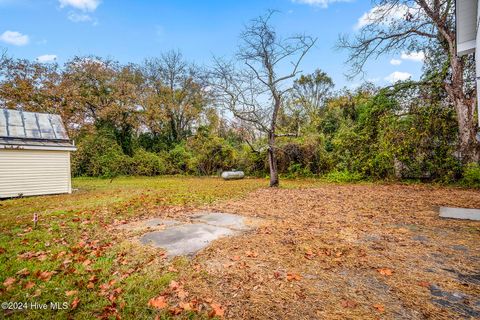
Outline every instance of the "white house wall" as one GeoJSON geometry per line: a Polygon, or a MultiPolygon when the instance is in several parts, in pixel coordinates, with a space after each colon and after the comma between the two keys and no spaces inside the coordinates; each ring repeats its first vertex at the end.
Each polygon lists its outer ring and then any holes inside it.
{"type": "Polygon", "coordinates": [[[71,189],[70,156],[70,151],[23,150],[16,150],[0,149],[0,198],[16,197],[20,195],[27,196],[51,194],[70,193],[71,189]]]}

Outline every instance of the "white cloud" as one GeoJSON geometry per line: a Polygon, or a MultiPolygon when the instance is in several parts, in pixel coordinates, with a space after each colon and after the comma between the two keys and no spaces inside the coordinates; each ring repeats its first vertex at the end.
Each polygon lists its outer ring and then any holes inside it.
{"type": "Polygon", "coordinates": [[[323,8],[327,8],[329,4],[337,2],[350,2],[354,0],[291,0],[296,3],[304,4],[321,7],[323,8]]]}
{"type": "Polygon", "coordinates": [[[74,12],[70,12],[68,15],[68,19],[73,22],[89,22],[93,20],[91,16],[87,14],[79,14],[74,12]]]}
{"type": "Polygon", "coordinates": [[[424,52],[420,51],[418,52],[409,52],[411,53],[402,52],[401,57],[401,59],[405,60],[409,60],[418,62],[422,62],[425,58],[425,56],[424,52]]]}
{"type": "Polygon", "coordinates": [[[21,34],[20,32],[14,31],[6,31],[0,35],[0,41],[2,41],[8,44],[10,44],[18,46],[22,46],[28,44],[29,40],[29,39],[28,35],[21,34]]]}
{"type": "Polygon", "coordinates": [[[401,60],[397,59],[391,59],[390,62],[390,64],[395,65],[399,65],[403,62],[401,60]]]}
{"type": "Polygon", "coordinates": [[[412,75],[410,73],[406,72],[395,71],[383,79],[391,83],[395,83],[399,81],[404,81],[410,78],[411,78],[412,75]]]}
{"type": "Polygon", "coordinates": [[[413,9],[403,4],[393,6],[391,5],[381,5],[373,7],[371,10],[363,14],[358,20],[354,27],[355,30],[358,30],[368,25],[376,23],[380,23],[386,25],[396,20],[403,19],[409,11],[413,9]]]}
{"type": "Polygon", "coordinates": [[[53,62],[54,61],[57,59],[57,56],[52,54],[44,54],[46,55],[42,55],[36,58],[37,61],[41,63],[53,62]]]}
{"type": "Polygon", "coordinates": [[[94,12],[100,3],[100,0],[59,0],[61,9],[62,8],[67,7],[69,6],[82,11],[87,12],[94,12]]]}

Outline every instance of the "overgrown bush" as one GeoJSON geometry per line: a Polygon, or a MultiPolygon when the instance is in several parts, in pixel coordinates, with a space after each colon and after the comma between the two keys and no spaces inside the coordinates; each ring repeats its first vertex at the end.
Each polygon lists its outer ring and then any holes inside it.
{"type": "Polygon", "coordinates": [[[114,136],[102,131],[94,135],[87,135],[77,145],[77,151],[72,153],[72,172],[74,176],[114,177],[118,175],[128,174],[129,162],[128,157],[124,155],[122,149],[117,143],[114,136]]]}
{"type": "Polygon", "coordinates": [[[236,161],[236,150],[222,138],[210,135],[198,135],[189,140],[188,145],[194,155],[191,163],[195,170],[196,174],[203,175],[211,175],[220,173],[222,171],[227,170],[236,169],[238,165],[236,161]]]}
{"type": "Polygon", "coordinates": [[[140,149],[135,151],[134,157],[130,158],[129,165],[129,171],[131,175],[146,176],[153,176],[158,175],[165,174],[166,170],[165,160],[156,154],[140,149]]]}
{"type": "Polygon", "coordinates": [[[464,185],[470,187],[480,188],[480,165],[477,163],[469,163],[464,169],[462,183],[464,185]]]}
{"type": "Polygon", "coordinates": [[[193,167],[193,156],[190,151],[187,150],[184,144],[178,144],[172,149],[168,152],[162,153],[162,157],[166,160],[166,172],[169,174],[190,174],[194,172],[193,167]]]}

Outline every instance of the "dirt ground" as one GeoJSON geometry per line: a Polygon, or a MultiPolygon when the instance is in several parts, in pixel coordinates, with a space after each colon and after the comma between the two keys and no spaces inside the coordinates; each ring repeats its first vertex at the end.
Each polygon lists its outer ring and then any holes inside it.
{"type": "Polygon", "coordinates": [[[199,266],[180,273],[180,281],[191,296],[204,297],[220,302],[225,309],[225,318],[234,319],[427,319],[480,318],[480,222],[451,220],[438,218],[438,206],[480,207],[480,192],[471,190],[449,189],[429,186],[371,185],[330,185],[312,189],[260,189],[239,200],[216,203],[202,208],[256,217],[264,219],[263,225],[255,231],[237,237],[220,239],[197,255],[192,263],[199,266]]]}

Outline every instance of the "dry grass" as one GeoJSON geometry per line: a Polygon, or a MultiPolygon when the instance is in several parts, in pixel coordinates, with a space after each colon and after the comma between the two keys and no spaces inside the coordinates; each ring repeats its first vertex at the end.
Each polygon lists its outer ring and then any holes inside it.
{"type": "Polygon", "coordinates": [[[282,189],[266,189],[266,180],[256,179],[228,182],[210,178],[122,178],[112,182],[95,179],[75,179],[75,186],[81,190],[71,195],[26,198],[0,202],[0,283],[11,277],[17,279],[12,285],[0,285],[0,301],[49,301],[79,299],[78,307],[59,312],[3,313],[18,319],[120,317],[124,319],[167,318],[172,317],[197,319],[215,315],[214,309],[224,310],[224,317],[232,319],[380,319],[446,319],[468,317],[468,312],[477,311],[480,298],[479,266],[480,262],[480,223],[438,219],[436,206],[480,207],[480,191],[422,185],[381,185],[371,184],[345,185],[325,184],[314,180],[284,181],[282,189]],[[154,217],[183,219],[193,212],[204,209],[225,211],[263,219],[263,226],[243,236],[219,239],[192,259],[178,258],[167,261],[160,250],[135,245],[126,238],[128,234],[111,227],[122,222],[154,217]],[[432,296],[437,287],[448,293],[461,293],[459,302],[443,308],[440,304],[448,298],[432,296]],[[158,310],[148,305],[148,300],[160,295],[166,298],[167,307],[158,310]],[[29,230],[32,212],[42,212],[38,230],[29,230]],[[37,270],[57,272],[47,281],[38,278],[37,270]],[[40,258],[24,259],[21,254],[43,252],[40,258]],[[93,288],[87,285],[93,273],[98,276],[93,288]],[[16,273],[26,267],[30,275],[20,276],[16,273]],[[65,259],[72,260],[67,269],[63,265],[65,259]],[[67,291],[78,291],[75,295],[65,297],[67,291]],[[33,288],[24,289],[28,282],[36,284],[33,288]]]}
{"type": "Polygon", "coordinates": [[[208,294],[228,307],[228,318],[263,319],[308,319],[317,318],[340,319],[348,318],[379,319],[447,319],[469,317],[464,309],[454,313],[454,308],[443,308],[433,302],[429,287],[434,284],[447,292],[462,293],[469,297],[460,303],[479,312],[480,285],[478,281],[480,260],[480,223],[439,219],[436,206],[480,207],[480,192],[424,186],[378,185],[353,185],[349,186],[329,185],[313,189],[286,190],[261,189],[238,201],[227,201],[208,208],[263,218],[268,221],[264,227],[251,234],[218,241],[194,259],[208,272],[203,276],[186,272],[185,282],[190,290],[200,296],[208,294]],[[300,279],[287,280],[287,273],[299,275],[300,279]],[[470,282],[460,275],[472,275],[470,282]]]}

